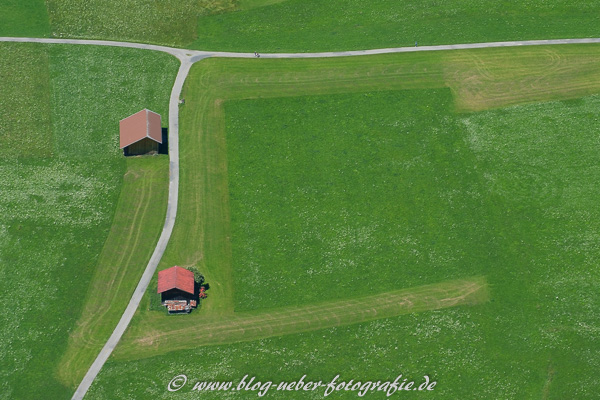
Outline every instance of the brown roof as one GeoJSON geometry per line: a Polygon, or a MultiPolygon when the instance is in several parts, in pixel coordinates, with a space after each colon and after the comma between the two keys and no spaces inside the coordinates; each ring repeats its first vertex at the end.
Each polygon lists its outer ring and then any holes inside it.
{"type": "Polygon", "coordinates": [[[159,271],[158,278],[158,288],[157,293],[161,293],[171,289],[177,288],[193,295],[194,293],[194,273],[178,266],[175,266],[165,270],[159,271]]]}
{"type": "Polygon", "coordinates": [[[145,138],[149,138],[157,142],[162,144],[162,136],[161,119],[160,115],[147,109],[144,109],[120,121],[120,147],[121,149],[145,138]]]}

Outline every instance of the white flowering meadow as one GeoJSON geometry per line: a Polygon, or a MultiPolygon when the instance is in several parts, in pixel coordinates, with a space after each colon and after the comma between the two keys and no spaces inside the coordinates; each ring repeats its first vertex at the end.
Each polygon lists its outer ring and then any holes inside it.
{"type": "Polygon", "coordinates": [[[126,165],[118,147],[118,120],[146,107],[162,114],[165,125],[170,90],[177,68],[177,61],[168,55],[133,50],[71,46],[0,44],[0,51],[14,56],[14,63],[0,56],[1,91],[9,94],[0,99],[0,226],[0,278],[4,284],[0,299],[5,308],[0,318],[0,359],[4,360],[0,373],[0,398],[67,398],[72,390],[57,380],[55,371],[70,332],[79,316],[94,267],[110,228],[126,165]],[[31,64],[21,62],[31,56],[31,64]]]}
{"type": "Polygon", "coordinates": [[[95,38],[148,42],[180,46],[195,40],[197,19],[199,15],[221,12],[234,9],[236,2],[232,0],[129,0],[115,1],[95,0],[86,1],[70,0],[49,0],[47,4],[52,30],[52,36],[57,37],[95,38]]]}

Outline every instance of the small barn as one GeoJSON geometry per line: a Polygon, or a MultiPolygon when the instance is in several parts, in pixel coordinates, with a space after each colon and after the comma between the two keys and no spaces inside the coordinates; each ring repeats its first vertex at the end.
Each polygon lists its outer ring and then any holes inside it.
{"type": "Polygon", "coordinates": [[[197,306],[198,296],[193,272],[178,266],[174,266],[165,270],[159,271],[158,276],[158,288],[157,292],[161,295],[161,303],[166,306],[169,313],[179,313],[184,312],[188,313],[197,306]]]}
{"type": "Polygon", "coordinates": [[[125,156],[146,154],[154,151],[158,153],[159,147],[163,143],[162,136],[161,115],[147,109],[144,109],[120,121],[120,147],[123,151],[125,156]]]}

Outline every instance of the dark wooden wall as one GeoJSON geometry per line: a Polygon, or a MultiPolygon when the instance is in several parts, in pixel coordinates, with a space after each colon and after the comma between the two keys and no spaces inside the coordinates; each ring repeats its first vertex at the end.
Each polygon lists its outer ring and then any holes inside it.
{"type": "Polygon", "coordinates": [[[159,144],[155,141],[148,138],[145,138],[124,148],[124,153],[126,156],[147,154],[152,151],[158,152],[159,148],[159,144]]]}
{"type": "Polygon", "coordinates": [[[198,300],[198,296],[192,295],[188,293],[175,288],[176,289],[171,289],[161,293],[161,302],[164,302],[166,300],[191,300],[195,299],[198,300]]]}

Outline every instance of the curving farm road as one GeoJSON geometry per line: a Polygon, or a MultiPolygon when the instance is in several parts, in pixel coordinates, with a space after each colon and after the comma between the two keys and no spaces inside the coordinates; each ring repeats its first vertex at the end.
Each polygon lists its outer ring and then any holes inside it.
{"type": "MultiPolygon", "coordinates": [[[[170,169],[168,203],[165,223],[160,237],[150,260],[118,324],[86,374],[73,396],[73,400],[83,399],[89,388],[122,336],[134,315],[164,252],[172,232],[176,217],[178,200],[179,174],[178,119],[179,100],[183,85],[191,67],[194,63],[208,57],[255,58],[254,53],[218,52],[191,50],[147,44],[115,41],[41,38],[11,37],[0,37],[0,42],[19,42],[53,44],[93,45],[133,48],[165,52],[178,58],[181,63],[171,93],[169,105],[169,145],[170,169]]],[[[588,38],[584,39],[563,39],[498,42],[463,44],[379,49],[333,52],[309,53],[261,53],[261,58],[310,58],[355,56],[393,53],[466,49],[543,45],[600,43],[600,38],[588,38]]]]}

